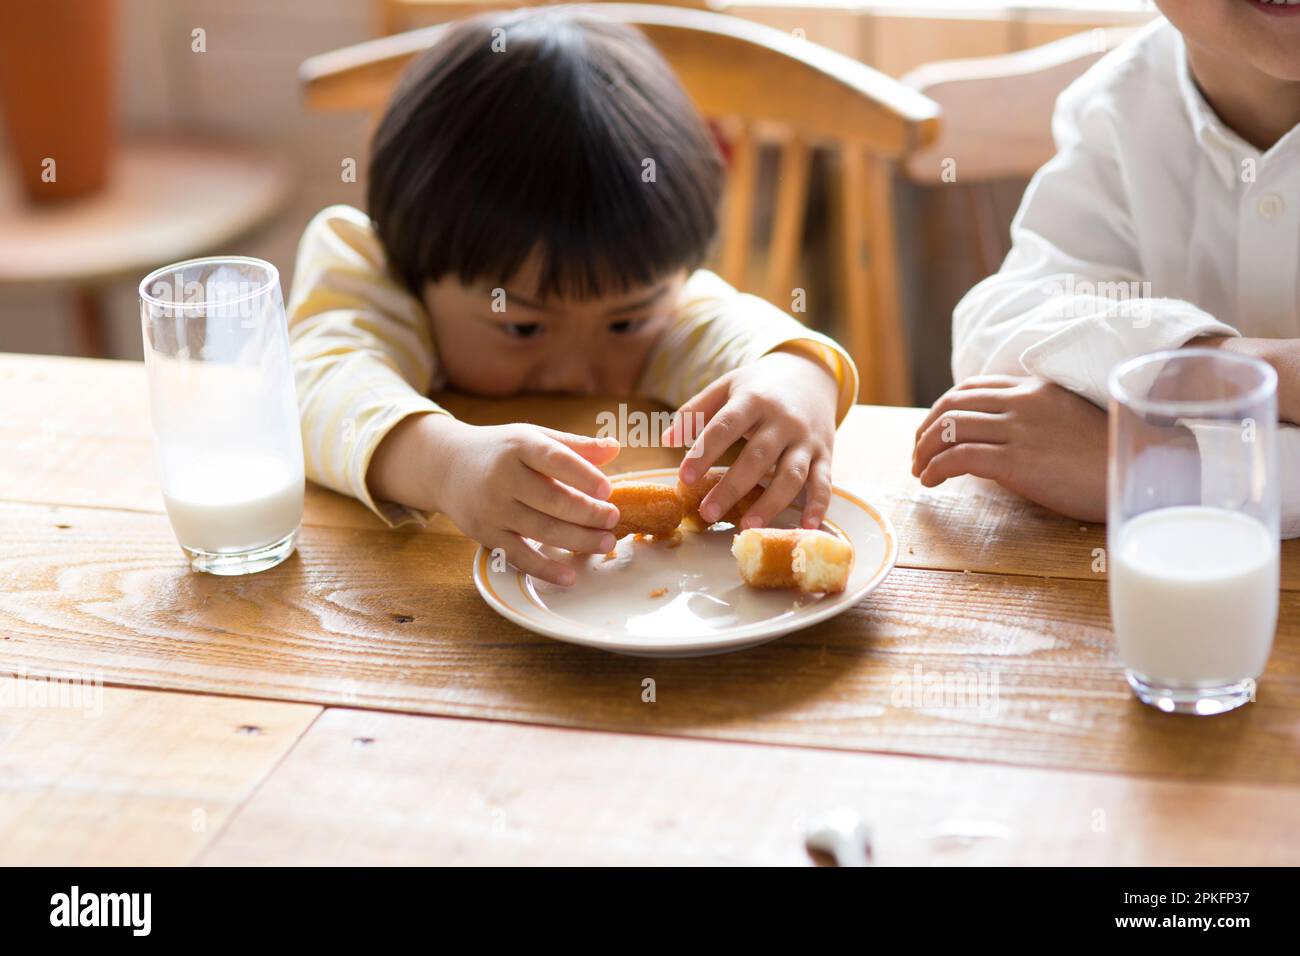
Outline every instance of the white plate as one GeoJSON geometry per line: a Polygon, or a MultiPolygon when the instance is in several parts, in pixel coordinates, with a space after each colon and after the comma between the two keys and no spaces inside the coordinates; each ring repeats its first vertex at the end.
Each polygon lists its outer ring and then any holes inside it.
{"type": "MultiPolygon", "coordinates": [[[[580,555],[547,546],[543,551],[575,569],[577,581],[567,589],[531,577],[509,566],[493,571],[490,551],[480,546],[473,563],[473,578],[482,598],[503,617],[531,631],[566,642],[637,656],[682,657],[715,654],[748,648],[827,619],[856,604],[883,581],[897,561],[898,541],[891,523],[877,508],[837,486],[822,527],[851,541],[855,561],[844,593],[807,596],[793,590],[755,590],[743,584],[730,549],[735,530],[727,524],[700,534],[684,533],[679,547],[628,536],[618,542],[616,557],[580,555]]],[[[616,479],[676,484],[677,468],[666,468],[619,475],[616,479]]],[[[788,508],[773,524],[783,527],[797,527],[799,512],[788,508]]]]}

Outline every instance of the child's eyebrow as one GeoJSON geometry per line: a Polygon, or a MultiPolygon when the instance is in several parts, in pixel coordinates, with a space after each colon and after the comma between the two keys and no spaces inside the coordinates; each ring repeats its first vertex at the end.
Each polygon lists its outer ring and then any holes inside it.
{"type": "Polygon", "coordinates": [[[618,306],[607,312],[606,316],[615,316],[643,309],[657,302],[667,292],[668,284],[661,286],[651,294],[639,300],[618,306]]]}
{"type": "Polygon", "coordinates": [[[507,302],[520,305],[529,310],[546,313],[551,313],[556,310],[542,302],[535,301],[507,290],[505,296],[507,302]]]}

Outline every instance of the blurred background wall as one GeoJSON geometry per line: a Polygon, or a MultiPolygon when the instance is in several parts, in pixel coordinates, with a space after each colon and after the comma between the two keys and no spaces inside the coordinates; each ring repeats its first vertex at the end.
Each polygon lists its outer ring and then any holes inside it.
{"type": "MultiPolygon", "coordinates": [[[[272,225],[226,251],[268,259],[280,268],[287,297],[297,239],[312,214],[328,204],[342,202],[364,206],[366,116],[311,114],[300,108],[296,72],[299,63],[310,55],[372,38],[376,30],[374,5],[356,0],[119,0],[119,109],[123,135],[157,135],[240,141],[282,158],[289,165],[291,180],[289,204],[272,225]],[[342,181],[341,161],[355,156],[362,170],[355,184],[342,181]],[[206,52],[193,52],[192,30],[204,29],[206,52]]],[[[66,297],[42,293],[0,298],[0,350],[76,354],[77,346],[66,297]]],[[[141,358],[135,284],[123,283],[106,290],[109,355],[124,358],[141,358]]]]}

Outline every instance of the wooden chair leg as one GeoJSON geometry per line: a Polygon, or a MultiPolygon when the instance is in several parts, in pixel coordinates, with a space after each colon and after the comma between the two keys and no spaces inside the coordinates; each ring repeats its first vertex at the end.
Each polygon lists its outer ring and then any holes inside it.
{"type": "Polygon", "coordinates": [[[1000,234],[993,183],[974,183],[965,187],[979,270],[979,280],[997,272],[1005,253],[1000,234]]]}
{"type": "Polygon", "coordinates": [[[104,312],[101,299],[95,291],[81,290],[74,295],[74,320],[81,353],[84,357],[103,358],[107,357],[106,342],[107,338],[104,312]]]}
{"type": "Polygon", "coordinates": [[[859,213],[867,218],[872,325],[882,404],[908,406],[913,405],[912,373],[907,335],[900,296],[893,182],[894,169],[892,163],[880,156],[867,156],[866,161],[866,206],[859,213]]]}
{"type": "Polygon", "coordinates": [[[837,182],[836,218],[840,240],[839,319],[835,336],[849,353],[858,370],[860,382],[858,402],[875,403],[881,400],[871,314],[871,295],[868,265],[869,253],[866,216],[867,198],[867,174],[865,156],[859,149],[847,146],[840,148],[837,182]]]}

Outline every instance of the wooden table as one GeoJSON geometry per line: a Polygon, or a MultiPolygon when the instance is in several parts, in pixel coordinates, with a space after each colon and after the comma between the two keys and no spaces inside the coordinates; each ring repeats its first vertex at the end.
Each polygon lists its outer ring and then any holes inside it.
{"type": "MultiPolygon", "coordinates": [[[[878,863],[1297,864],[1300,850],[1300,553],[1284,545],[1280,632],[1257,703],[1227,715],[1194,720],[1143,708],[1127,692],[1112,645],[1103,575],[1095,570],[1104,529],[1058,518],[973,478],[923,491],[907,469],[919,410],[857,407],[841,430],[834,474],[890,511],[903,543],[899,567],[874,595],[836,619],[747,652],[692,660],[638,660],[548,641],[501,620],[480,600],[469,576],[474,545],[439,518],[428,529],[389,531],[353,500],[310,486],[298,554],[269,573],[233,579],[190,574],[164,516],[155,470],[143,366],[135,363],[0,355],[0,675],[0,809],[0,863],[808,863],[801,827],[813,815],[840,804],[858,807],[874,825],[878,863]],[[996,706],[965,707],[911,692],[947,674],[996,677],[996,706]],[[74,706],[37,706],[47,673],[103,683],[74,706]],[[656,680],[655,702],[642,702],[643,678],[656,680]]],[[[594,431],[601,402],[583,399],[497,403],[450,396],[447,403],[472,422],[526,418],[577,431],[594,431]]],[[[670,450],[626,449],[619,470],[671,463],[670,450]]]]}

